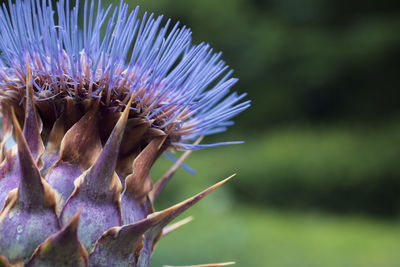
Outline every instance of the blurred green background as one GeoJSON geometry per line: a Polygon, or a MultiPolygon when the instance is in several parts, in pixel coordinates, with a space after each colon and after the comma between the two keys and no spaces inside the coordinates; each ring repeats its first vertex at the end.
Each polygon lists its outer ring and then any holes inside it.
{"type": "MultiPolygon", "coordinates": [[[[192,28],[194,43],[209,42],[216,51],[223,51],[223,59],[235,70],[235,74],[240,80],[233,90],[249,93],[247,99],[252,99],[252,107],[236,118],[236,124],[228,132],[207,138],[205,142],[232,140],[244,140],[246,144],[206,149],[193,153],[186,163],[198,171],[195,177],[181,169],[162,195],[156,208],[161,209],[178,202],[233,173],[238,173],[236,177],[182,216],[194,215],[194,221],[162,240],[156,249],[153,266],[195,264],[235,260],[238,266],[314,267],[373,267],[400,266],[400,163],[400,108],[399,102],[400,6],[398,1],[383,0],[378,2],[358,1],[294,0],[130,0],[129,4],[173,19],[192,28]]],[[[171,163],[164,158],[152,172],[153,179],[158,179],[171,163]]]]}

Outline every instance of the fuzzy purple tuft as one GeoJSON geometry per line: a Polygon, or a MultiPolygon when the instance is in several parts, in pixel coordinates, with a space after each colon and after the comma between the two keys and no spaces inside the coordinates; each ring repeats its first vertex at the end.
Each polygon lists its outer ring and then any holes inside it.
{"type": "Polygon", "coordinates": [[[221,53],[215,54],[208,44],[191,45],[191,30],[185,27],[179,28],[178,23],[171,27],[170,19],[162,26],[162,16],[156,17],[152,14],[138,18],[139,7],[129,14],[127,4],[121,3],[119,7],[102,9],[100,0],[97,5],[93,2],[85,1],[83,15],[79,11],[79,3],[69,12],[69,2],[59,1],[55,12],[47,1],[30,1],[18,1],[0,9],[0,48],[1,52],[0,75],[1,97],[20,103],[23,99],[26,82],[26,65],[28,61],[32,76],[32,81],[36,102],[49,101],[56,102],[68,96],[77,101],[101,97],[103,106],[113,109],[122,109],[133,93],[134,98],[131,109],[131,113],[149,122],[151,126],[169,132],[171,142],[175,147],[185,149],[198,149],[205,145],[191,145],[186,142],[203,136],[220,132],[233,123],[230,119],[248,107],[249,101],[238,103],[245,95],[229,94],[230,89],[238,80],[230,77],[232,73],[220,58],[221,53]],[[79,30],[78,19],[83,16],[83,31],[79,30]]]}

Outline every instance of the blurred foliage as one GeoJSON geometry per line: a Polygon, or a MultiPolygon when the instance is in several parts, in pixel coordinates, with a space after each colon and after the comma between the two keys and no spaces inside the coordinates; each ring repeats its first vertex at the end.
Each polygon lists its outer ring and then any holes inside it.
{"type": "Polygon", "coordinates": [[[363,123],[399,115],[400,107],[397,102],[398,78],[399,69],[397,59],[400,54],[400,36],[398,32],[400,25],[400,6],[398,1],[385,0],[369,5],[365,1],[293,0],[203,0],[130,0],[131,5],[139,4],[146,10],[150,10],[174,19],[192,28],[195,43],[205,41],[210,43],[217,51],[222,50],[224,54],[223,58],[234,68],[240,80],[238,87],[240,91],[249,92],[249,99],[254,100],[251,111],[244,113],[239,119],[241,128],[250,132],[267,129],[276,124],[284,124],[293,122],[346,121],[363,123]]]}
{"type": "MultiPolygon", "coordinates": [[[[237,180],[227,185],[231,190],[238,201],[261,207],[267,203],[271,206],[296,209],[327,210],[338,213],[359,213],[389,217],[400,215],[400,165],[398,161],[400,154],[398,147],[392,144],[400,143],[400,129],[399,125],[382,128],[361,128],[349,129],[345,127],[338,128],[293,126],[277,129],[263,136],[250,136],[249,141],[244,144],[231,147],[221,147],[194,152],[186,163],[198,171],[198,177],[190,178],[190,184],[195,180],[214,182],[227,176],[234,172],[239,174],[237,180]]],[[[182,171],[177,174],[179,182],[173,183],[174,193],[170,192],[166,197],[177,201],[184,196],[177,195],[176,188],[183,188],[183,193],[196,188],[185,188],[181,176],[186,173],[182,171]]],[[[165,160],[158,169],[166,169],[169,162],[165,160]]],[[[161,176],[160,170],[153,177],[161,176]]]]}

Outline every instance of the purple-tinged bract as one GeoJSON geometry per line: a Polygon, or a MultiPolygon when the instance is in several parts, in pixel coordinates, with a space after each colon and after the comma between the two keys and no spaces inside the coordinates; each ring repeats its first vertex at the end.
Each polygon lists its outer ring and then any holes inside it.
{"type": "Polygon", "coordinates": [[[201,137],[223,131],[233,123],[231,119],[249,106],[249,101],[241,102],[245,95],[229,92],[238,79],[231,78],[232,72],[208,44],[192,45],[190,29],[171,24],[170,19],[163,25],[162,18],[146,13],[139,19],[139,7],[130,12],[127,5],[123,3],[116,7],[102,8],[101,2],[85,1],[80,11],[78,2],[71,11],[69,1],[60,1],[54,6],[45,0],[17,1],[0,7],[0,109],[2,116],[2,133],[0,140],[0,219],[0,265],[19,264],[30,266],[148,266],[155,246],[163,234],[164,227],[181,213],[226,181],[221,182],[193,197],[166,210],[155,212],[153,204],[159,194],[188,155],[188,150],[164,176],[154,184],[149,174],[151,167],[160,155],[174,149],[193,150],[209,146],[238,143],[228,142],[207,145],[199,144],[201,137]],[[7,150],[6,143],[13,134],[17,145],[7,150]]]}

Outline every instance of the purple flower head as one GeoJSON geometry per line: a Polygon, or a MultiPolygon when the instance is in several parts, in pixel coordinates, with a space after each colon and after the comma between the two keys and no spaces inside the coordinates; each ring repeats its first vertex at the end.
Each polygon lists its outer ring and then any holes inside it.
{"type": "Polygon", "coordinates": [[[196,149],[209,145],[195,145],[187,143],[199,137],[225,131],[226,127],[234,124],[230,119],[250,106],[249,101],[240,102],[246,94],[230,93],[230,89],[238,80],[231,77],[232,72],[221,58],[221,53],[215,53],[206,42],[194,46],[191,41],[191,31],[184,26],[172,25],[170,19],[163,25],[162,16],[156,17],[152,14],[145,13],[141,19],[139,15],[139,6],[129,13],[127,4],[122,3],[114,9],[111,5],[106,8],[101,8],[101,2],[85,1],[83,13],[79,10],[79,2],[71,11],[69,1],[59,1],[54,9],[49,1],[27,0],[8,4],[0,9],[0,99],[13,105],[21,104],[25,98],[27,82],[33,83],[34,98],[45,127],[51,127],[65,110],[64,100],[69,97],[75,103],[83,103],[89,99],[100,99],[100,110],[103,115],[122,111],[132,97],[132,103],[129,118],[139,118],[148,122],[151,128],[159,129],[168,134],[168,141],[171,146],[180,149],[196,149]],[[83,16],[83,29],[79,28],[79,20],[83,16]],[[30,81],[26,77],[32,77],[30,81]]]}

